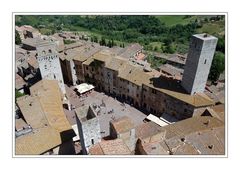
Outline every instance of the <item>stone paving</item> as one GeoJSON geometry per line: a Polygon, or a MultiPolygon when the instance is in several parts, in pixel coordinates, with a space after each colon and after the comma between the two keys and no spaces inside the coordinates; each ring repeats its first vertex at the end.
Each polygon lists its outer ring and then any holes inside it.
{"type": "MultiPolygon", "coordinates": [[[[98,116],[100,124],[101,134],[102,137],[105,137],[109,135],[109,123],[110,121],[124,116],[128,116],[133,122],[136,126],[142,124],[144,119],[146,118],[146,115],[140,111],[133,107],[127,104],[122,103],[110,96],[108,96],[103,93],[93,91],[85,97],[81,98],[76,97],[75,95],[70,95],[74,97],[74,99],[70,99],[70,101],[74,101],[74,105],[79,107],[84,104],[84,105],[95,104],[99,109],[98,116]]],[[[70,89],[66,90],[69,91],[70,89]]],[[[74,90],[70,91],[73,92],[73,91],[74,90]]]]}

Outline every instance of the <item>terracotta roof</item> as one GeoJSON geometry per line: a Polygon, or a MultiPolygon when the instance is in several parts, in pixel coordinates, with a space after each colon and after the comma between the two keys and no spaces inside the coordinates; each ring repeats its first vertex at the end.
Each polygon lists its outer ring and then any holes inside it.
{"type": "Polygon", "coordinates": [[[156,138],[156,134],[152,135],[152,136],[145,139],[140,138],[140,142],[139,145],[142,145],[145,154],[166,154],[167,152],[173,154],[180,155],[184,154],[184,155],[207,154],[225,154],[225,130],[223,122],[222,122],[216,118],[208,116],[202,116],[200,117],[194,117],[169,125],[160,128],[161,130],[165,130],[165,134],[160,136],[162,138],[156,138]]]}
{"type": "Polygon", "coordinates": [[[40,32],[38,30],[29,25],[23,25],[19,27],[17,26],[15,27],[17,31],[23,31],[36,32],[40,32]]]}
{"type": "Polygon", "coordinates": [[[84,46],[84,42],[82,41],[77,41],[77,42],[69,44],[66,44],[64,49],[67,50],[67,49],[71,49],[82,46],[83,44],[84,46]]]}
{"type": "Polygon", "coordinates": [[[39,128],[44,127],[49,124],[48,123],[43,111],[40,101],[39,101],[37,96],[30,96],[26,95],[17,99],[17,103],[27,123],[31,125],[32,128],[39,128]]]}
{"type": "Polygon", "coordinates": [[[44,127],[46,128],[42,128],[35,130],[31,133],[21,136],[17,138],[16,139],[15,154],[18,155],[37,155],[42,154],[47,151],[51,149],[56,147],[62,143],[61,137],[59,133],[57,131],[50,127],[44,127]]]}
{"type": "Polygon", "coordinates": [[[144,151],[145,152],[141,154],[152,155],[168,155],[169,153],[168,151],[161,142],[157,142],[145,143],[142,141],[141,140],[141,144],[144,151]]]}
{"type": "MultiPolygon", "coordinates": [[[[153,72],[148,73],[143,71],[144,70],[131,64],[125,61],[124,65],[118,68],[119,73],[118,76],[119,77],[123,79],[127,80],[139,86],[143,86],[141,85],[143,84],[150,87],[162,92],[174,98],[176,98],[184,102],[194,106],[197,107],[212,105],[215,103],[208,97],[208,96],[203,93],[199,93],[195,95],[190,95],[185,92],[185,91],[177,81],[179,81],[175,79],[175,80],[165,77],[166,76],[155,77],[155,73],[153,72]]],[[[108,65],[108,63],[115,62],[121,59],[121,57],[117,58],[119,59],[113,59],[109,61],[106,65],[108,65]]],[[[118,63],[122,63],[120,62],[118,61],[118,63]]],[[[118,67],[117,65],[116,68],[118,67]]]]}
{"type": "Polygon", "coordinates": [[[137,43],[133,44],[131,44],[123,49],[122,51],[118,53],[118,55],[124,58],[129,58],[136,54],[138,52],[144,48],[139,44],[137,43]]]}
{"type": "Polygon", "coordinates": [[[27,84],[22,77],[17,74],[15,74],[15,87],[16,89],[20,89],[24,87],[24,85],[28,85],[27,84]]]}
{"type": "Polygon", "coordinates": [[[19,119],[15,119],[15,129],[18,131],[24,129],[22,128],[27,128],[28,126],[25,121],[21,118],[19,119]]]}
{"type": "Polygon", "coordinates": [[[49,41],[41,39],[42,38],[37,37],[35,38],[28,38],[23,40],[22,43],[23,44],[24,44],[34,47],[38,46],[39,44],[43,44],[47,43],[45,44],[49,43],[49,41]]]}
{"type": "Polygon", "coordinates": [[[89,150],[91,155],[97,154],[112,155],[130,155],[131,153],[127,146],[123,141],[122,139],[114,139],[116,140],[112,140],[102,141],[99,143],[90,148],[90,150],[89,150]]]}
{"type": "Polygon", "coordinates": [[[111,51],[102,51],[100,52],[99,52],[93,55],[93,59],[96,60],[101,61],[107,63],[109,61],[111,61],[109,60],[113,57],[110,52],[111,51]]]}
{"type": "Polygon", "coordinates": [[[130,130],[134,128],[134,125],[132,121],[129,117],[125,116],[122,117],[113,121],[111,121],[112,126],[113,126],[117,133],[122,133],[130,130]]]}
{"type": "Polygon", "coordinates": [[[199,117],[194,117],[190,118],[177,122],[173,124],[162,127],[160,128],[166,130],[166,139],[169,139],[175,136],[184,136],[195,132],[207,130],[212,128],[216,128],[224,126],[223,122],[216,118],[208,116],[203,116],[199,117]]]}
{"type": "Polygon", "coordinates": [[[122,67],[124,67],[124,65],[128,62],[126,60],[119,57],[114,57],[107,63],[106,64],[106,68],[117,71],[120,71],[118,70],[122,67]]]}
{"type": "Polygon", "coordinates": [[[207,108],[211,113],[212,115],[213,116],[224,122],[225,122],[225,105],[223,104],[219,104],[221,105],[217,105],[207,108]]]}
{"type": "Polygon", "coordinates": [[[28,124],[29,124],[34,128],[39,128],[44,127],[49,124],[49,125],[53,127],[59,131],[63,131],[71,129],[71,127],[68,122],[64,113],[63,110],[61,99],[61,93],[59,89],[57,81],[53,80],[41,80],[41,81],[37,83],[30,88],[31,94],[31,96],[25,96],[18,98],[17,102],[20,109],[22,113],[28,124]]]}
{"type": "Polygon", "coordinates": [[[42,80],[30,88],[31,96],[25,96],[18,98],[17,102],[20,109],[22,113],[28,124],[30,124],[34,131],[34,133],[24,135],[16,139],[16,154],[40,154],[60,144],[65,141],[72,139],[75,135],[63,111],[62,103],[61,98],[61,93],[58,84],[57,80],[42,80]]]}
{"type": "Polygon", "coordinates": [[[127,63],[123,66],[125,67],[121,67],[121,71],[120,69],[118,76],[119,77],[123,79],[128,80],[130,82],[139,86],[142,86],[143,83],[148,83],[148,81],[150,78],[150,76],[148,74],[144,73],[144,72],[141,68],[131,65],[133,64],[127,63]]]}
{"type": "Polygon", "coordinates": [[[198,150],[192,145],[187,143],[183,143],[181,144],[176,148],[173,149],[173,153],[171,154],[178,155],[198,155],[200,154],[198,150]]]}
{"type": "Polygon", "coordinates": [[[164,73],[168,74],[172,76],[177,76],[182,78],[183,70],[181,69],[177,69],[177,68],[173,66],[168,64],[165,64],[159,67],[159,69],[164,73]]]}
{"type": "Polygon", "coordinates": [[[98,143],[94,145],[89,148],[89,154],[92,155],[104,155],[103,150],[101,148],[100,144],[98,143]]]}
{"type": "Polygon", "coordinates": [[[61,58],[62,60],[67,59],[65,60],[70,60],[72,59],[83,62],[93,55],[98,52],[102,49],[102,47],[96,44],[94,44],[86,42],[81,42],[80,45],[78,41],[79,46],[74,47],[64,51],[65,52],[60,53],[62,57],[61,58]]]}
{"type": "Polygon", "coordinates": [[[39,66],[37,60],[34,54],[33,54],[29,56],[27,60],[28,64],[35,68],[36,70],[39,66]]]}
{"type": "MultiPolygon", "coordinates": [[[[225,153],[225,144],[224,139],[225,141],[225,136],[224,127],[217,127],[219,128],[210,129],[203,131],[192,133],[184,137],[184,142],[180,142],[182,143],[176,147],[171,148],[173,152],[174,155],[183,155],[181,154],[188,155],[198,154],[207,155],[220,155],[225,153]]],[[[171,142],[176,142],[177,139],[171,139],[165,142],[168,144],[171,142]]],[[[180,141],[179,138],[178,141],[180,141]]]]}
{"type": "Polygon", "coordinates": [[[62,98],[61,93],[58,84],[57,80],[41,80],[41,81],[37,83],[30,88],[31,95],[36,96],[38,96],[38,99],[41,105],[42,111],[43,109],[44,114],[48,121],[51,126],[60,131],[63,131],[71,129],[71,127],[64,113],[62,105],[61,96],[62,98]]]}
{"type": "Polygon", "coordinates": [[[160,126],[155,123],[150,121],[150,122],[145,123],[141,124],[135,128],[136,130],[136,134],[137,138],[141,138],[142,139],[146,138],[150,136],[152,136],[160,132],[161,130],[160,131],[160,126]]]}
{"type": "Polygon", "coordinates": [[[92,58],[93,57],[89,58],[85,61],[84,60],[83,65],[89,65],[95,60],[92,58]]]}

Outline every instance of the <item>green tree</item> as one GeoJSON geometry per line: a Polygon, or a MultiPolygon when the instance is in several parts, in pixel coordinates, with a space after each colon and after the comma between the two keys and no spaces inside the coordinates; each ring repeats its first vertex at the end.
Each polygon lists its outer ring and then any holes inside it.
{"type": "Polygon", "coordinates": [[[20,44],[22,43],[21,40],[20,36],[17,30],[15,30],[15,44],[19,45],[20,44]]]}
{"type": "Polygon", "coordinates": [[[104,37],[102,37],[99,43],[101,46],[106,46],[106,44],[107,46],[106,41],[104,37]]]}
{"type": "Polygon", "coordinates": [[[98,38],[99,37],[95,36],[94,35],[93,40],[95,43],[98,43],[98,38]]]}
{"type": "Polygon", "coordinates": [[[159,50],[158,46],[155,46],[154,49],[154,51],[158,51],[159,50]]]}
{"type": "Polygon", "coordinates": [[[220,52],[225,53],[225,42],[224,35],[222,38],[221,36],[218,40],[217,46],[216,49],[218,51],[222,51],[220,52]]]}
{"type": "Polygon", "coordinates": [[[109,39],[107,45],[110,49],[112,47],[112,43],[109,39]]]}
{"type": "Polygon", "coordinates": [[[17,99],[18,98],[24,96],[26,94],[19,92],[16,88],[15,90],[15,103],[17,99]]]}
{"type": "Polygon", "coordinates": [[[219,52],[217,51],[214,56],[211,67],[208,79],[212,81],[213,82],[217,81],[220,75],[225,69],[225,57],[223,53],[221,52],[219,52]]]}

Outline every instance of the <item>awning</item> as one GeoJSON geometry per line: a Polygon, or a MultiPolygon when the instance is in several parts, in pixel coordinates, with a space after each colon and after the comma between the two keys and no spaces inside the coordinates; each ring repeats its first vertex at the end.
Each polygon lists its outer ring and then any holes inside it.
{"type": "Polygon", "coordinates": [[[95,88],[94,87],[93,85],[90,85],[86,83],[82,83],[82,84],[75,86],[75,87],[80,94],[82,94],[91,90],[95,88]]]}
{"type": "Polygon", "coordinates": [[[78,129],[77,124],[73,125],[72,124],[72,129],[73,129],[76,135],[77,136],[73,137],[73,140],[74,142],[80,140],[78,129]]]}
{"type": "Polygon", "coordinates": [[[157,124],[162,127],[168,125],[170,125],[157,117],[151,114],[150,114],[145,118],[157,124]]]}

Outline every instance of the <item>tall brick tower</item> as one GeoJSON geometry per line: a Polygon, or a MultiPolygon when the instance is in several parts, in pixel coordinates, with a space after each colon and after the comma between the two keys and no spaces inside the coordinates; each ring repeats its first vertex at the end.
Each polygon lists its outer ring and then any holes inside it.
{"type": "Polygon", "coordinates": [[[182,85],[186,91],[190,94],[192,94],[204,91],[207,80],[211,65],[213,57],[215,52],[216,46],[218,40],[216,37],[206,34],[197,34],[192,36],[190,43],[190,45],[187,59],[182,80],[182,85]]]}
{"type": "Polygon", "coordinates": [[[38,52],[37,60],[39,64],[40,71],[41,73],[42,79],[53,80],[58,80],[58,83],[61,90],[63,94],[66,94],[63,78],[60,62],[56,49],[55,44],[54,42],[47,42],[49,43],[44,42],[44,43],[38,45],[37,48],[37,54],[38,52]]]}

